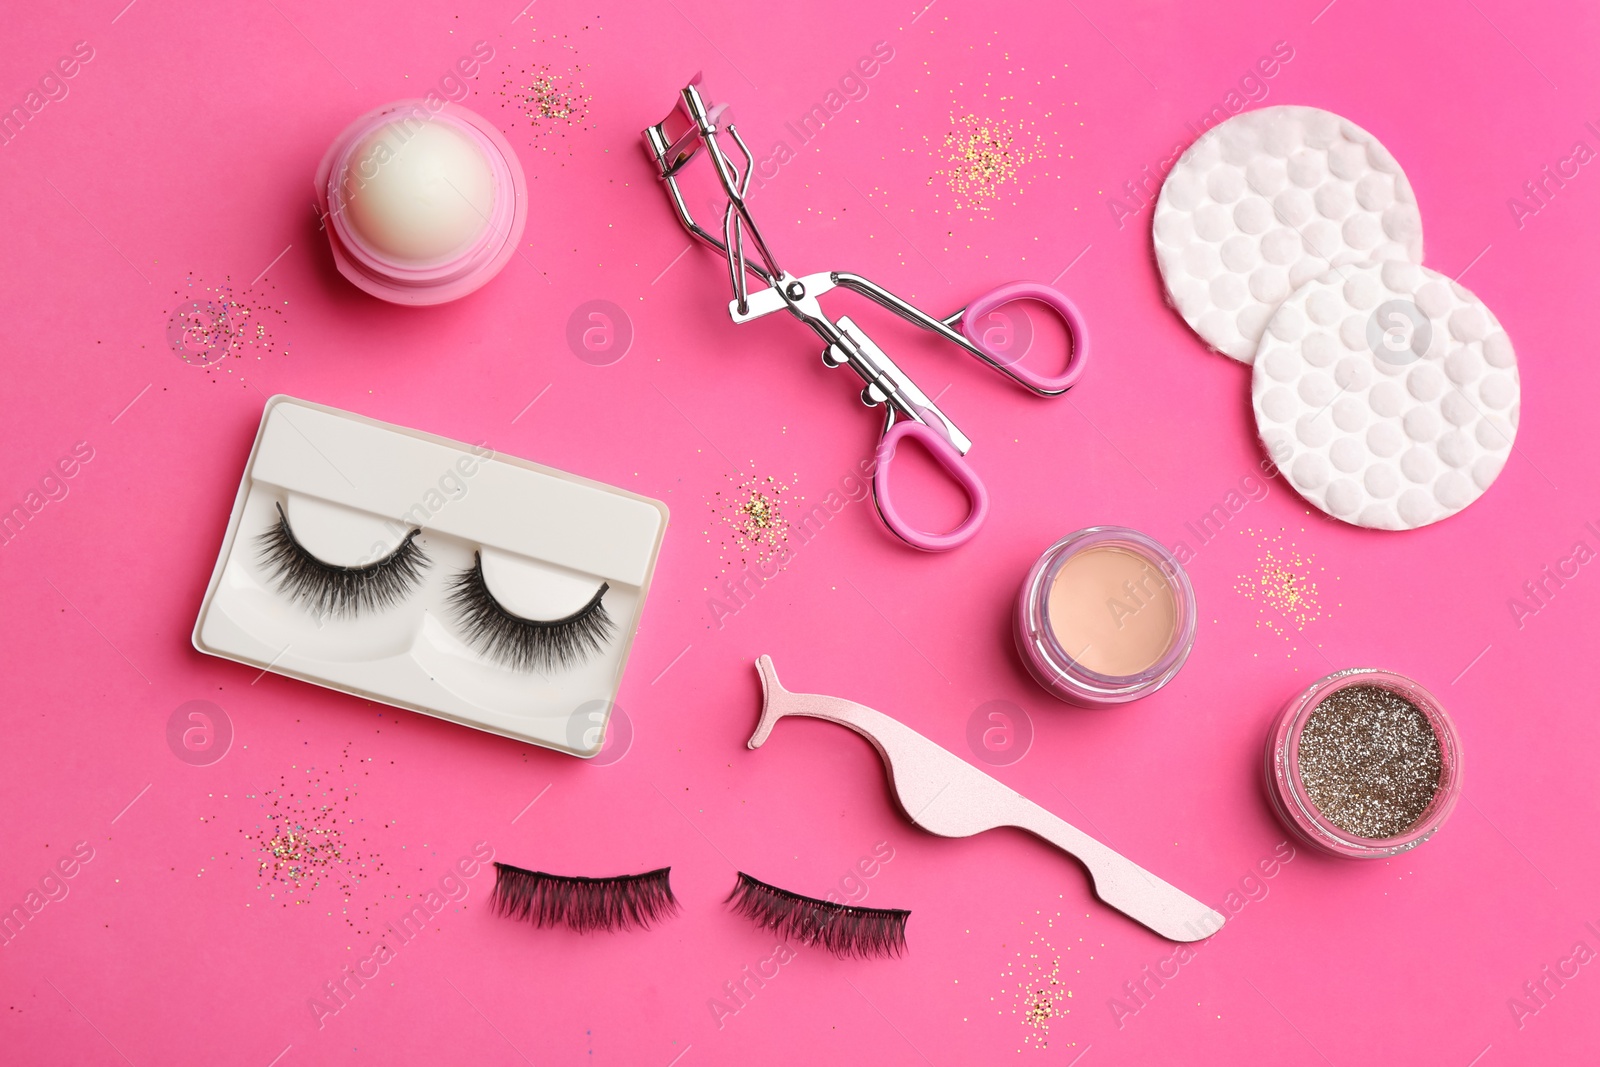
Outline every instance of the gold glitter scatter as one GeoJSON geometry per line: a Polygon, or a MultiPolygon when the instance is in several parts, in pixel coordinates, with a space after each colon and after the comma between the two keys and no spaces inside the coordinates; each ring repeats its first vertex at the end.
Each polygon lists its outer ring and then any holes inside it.
{"type": "Polygon", "coordinates": [[[1009,53],[1002,52],[1003,74],[986,74],[977,87],[961,86],[950,91],[948,126],[941,134],[923,135],[923,141],[936,164],[927,181],[937,200],[948,200],[948,209],[934,208],[935,212],[949,215],[988,216],[1009,196],[1013,198],[1038,178],[1038,163],[1054,156],[1076,158],[1066,150],[1063,133],[1055,136],[1063,143],[1053,146],[1039,129],[1053,130],[1053,111],[1043,108],[1040,98],[1059,99],[1061,89],[1053,84],[1058,76],[1028,77],[1027,68],[1012,63],[1009,53]]]}
{"type": "MultiPolygon", "coordinates": [[[[752,473],[739,478],[729,475],[730,489],[716,491],[708,503],[721,536],[719,547],[724,572],[752,567],[763,568],[787,556],[791,524],[787,510],[801,503],[805,498],[792,495],[792,485],[769,475],[763,476],[752,473]]],[[[712,541],[712,530],[706,532],[708,544],[712,541]]]]}
{"type": "Polygon", "coordinates": [[[1288,630],[1302,632],[1308,624],[1317,621],[1323,614],[1315,575],[1326,569],[1316,564],[1314,556],[1301,553],[1293,543],[1286,541],[1281,531],[1276,533],[1244,529],[1240,534],[1257,538],[1260,553],[1253,572],[1239,576],[1234,591],[1261,607],[1258,624],[1292,641],[1288,630]]]}
{"type": "Polygon", "coordinates": [[[170,350],[185,363],[206,368],[208,375],[220,371],[233,376],[236,363],[251,355],[258,363],[264,355],[275,350],[287,356],[289,343],[278,344],[273,331],[283,325],[286,300],[276,299],[274,283],[265,279],[242,291],[236,290],[229,276],[218,285],[207,285],[190,273],[184,287],[174,290],[175,306],[167,312],[166,334],[170,350]]]}
{"type": "MultiPolygon", "coordinates": [[[[1021,1052],[1030,1047],[1040,1050],[1049,1048],[1050,1026],[1070,1013],[1069,1002],[1074,994],[1062,981],[1063,954],[1053,946],[1046,933],[1054,927],[1054,918],[1045,920],[1045,928],[1031,933],[1026,947],[1017,951],[1015,960],[1008,963],[1000,978],[1008,984],[1014,984],[1015,998],[1010,1012],[1017,1016],[1023,1029],[1022,1044],[1017,1051],[1021,1052]]],[[[1002,1007],[996,1011],[1004,1016],[1006,1009],[1002,1007]]]]}
{"type": "Polygon", "coordinates": [[[950,117],[951,129],[945,133],[941,147],[945,165],[935,169],[929,184],[942,177],[959,207],[977,213],[989,213],[1000,200],[1004,189],[1011,184],[1026,184],[1022,177],[1025,166],[1042,155],[1043,139],[1026,125],[1000,117],[981,117],[974,112],[950,117]]]}
{"type": "MultiPolygon", "coordinates": [[[[507,113],[505,120],[508,129],[523,129],[534,146],[549,152],[556,138],[566,141],[569,132],[594,129],[589,113],[592,97],[580,76],[587,66],[576,61],[577,49],[568,34],[562,34],[558,48],[572,54],[570,61],[512,58],[515,69],[506,74],[499,88],[491,91],[501,98],[500,108],[507,113]]],[[[541,39],[536,30],[531,46],[534,53],[542,55],[556,48],[556,42],[550,38],[541,39]]],[[[567,154],[572,155],[571,143],[567,142],[567,154]]],[[[580,33],[591,27],[584,25],[580,33]]]]}
{"type": "Polygon", "coordinates": [[[354,812],[357,791],[344,765],[350,753],[347,745],[333,770],[315,767],[295,768],[279,777],[277,785],[258,794],[247,794],[244,799],[258,806],[254,825],[237,830],[245,842],[236,859],[254,865],[257,879],[255,889],[283,907],[314,905],[327,906],[334,915],[334,903],[346,926],[366,936],[382,926],[383,903],[398,898],[402,890],[398,880],[386,891],[373,886],[359,892],[368,901],[352,912],[352,902],[365,882],[387,882],[392,874],[367,837],[368,821],[354,812]]]}

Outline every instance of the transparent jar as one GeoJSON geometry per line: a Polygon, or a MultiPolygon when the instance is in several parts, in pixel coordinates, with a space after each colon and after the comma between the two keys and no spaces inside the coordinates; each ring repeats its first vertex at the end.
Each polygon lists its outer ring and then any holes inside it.
{"type": "Polygon", "coordinates": [[[1014,636],[1020,657],[1038,683],[1058,698],[1084,706],[1116,705],[1146,696],[1172,681],[1192,650],[1196,627],[1195,597],[1189,578],[1173,554],[1152,538],[1126,527],[1102,526],[1079,530],[1055,543],[1035,562],[1022,586],[1013,616],[1014,636]]]}
{"type": "Polygon", "coordinates": [[[1284,824],[1304,842],[1327,853],[1352,858],[1383,858],[1412,849],[1433,835],[1453,811],[1462,789],[1462,764],[1460,740],[1453,721],[1434,695],[1415,681],[1400,674],[1373,668],[1352,668],[1329,675],[1290,698],[1268,734],[1265,752],[1265,786],[1270,802],[1284,824]],[[1440,772],[1433,798],[1414,823],[1402,833],[1387,838],[1369,838],[1354,834],[1332,823],[1311,801],[1300,773],[1299,750],[1302,731],[1316,709],[1334,693],[1349,686],[1366,686],[1384,689],[1403,697],[1418,709],[1432,727],[1440,752],[1440,772]]]}

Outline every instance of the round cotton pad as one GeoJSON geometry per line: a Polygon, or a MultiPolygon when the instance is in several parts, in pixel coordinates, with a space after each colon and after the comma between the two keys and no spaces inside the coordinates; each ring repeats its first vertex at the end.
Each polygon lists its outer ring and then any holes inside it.
{"type": "Polygon", "coordinates": [[[1346,522],[1375,529],[1414,529],[1450,516],[1477,499],[1496,478],[1510,454],[1519,417],[1520,383],[1512,344],[1495,317],[1471,292],[1439,273],[1401,260],[1355,267],[1336,268],[1296,290],[1269,320],[1254,362],[1252,396],[1259,434],[1272,459],[1299,493],[1318,508],[1346,522]]]}
{"type": "Polygon", "coordinates": [[[1169,300],[1209,346],[1243,363],[1251,363],[1267,319],[1289,294],[1334,266],[1394,259],[1422,261],[1422,222],[1411,186],[1393,157],[1365,130],[1330,112],[1303,106],[1276,106],[1240,114],[1211,129],[1186,150],[1161,187],[1153,221],[1155,253],[1169,300]]]}

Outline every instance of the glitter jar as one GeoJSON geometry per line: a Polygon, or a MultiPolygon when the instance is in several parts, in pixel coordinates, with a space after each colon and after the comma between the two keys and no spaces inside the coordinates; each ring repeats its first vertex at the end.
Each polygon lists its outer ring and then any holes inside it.
{"type": "Polygon", "coordinates": [[[314,193],[337,268],[349,281],[373,296],[398,304],[433,305],[457,299],[483,286],[503,268],[515,252],[527,222],[528,198],[521,165],[508,141],[490,122],[465,107],[431,98],[393,102],[359,117],[336,138],[323,158],[314,179],[314,193]]]}
{"type": "Polygon", "coordinates": [[[1147,696],[1171,681],[1189,656],[1196,630],[1195,598],[1190,581],[1176,558],[1158,541],[1125,527],[1103,526],[1082,529],[1053,544],[1034,564],[1022,586],[1013,616],[1015,642],[1024,664],[1040,685],[1062,700],[1085,706],[1115,705],[1147,696]]]}
{"type": "Polygon", "coordinates": [[[1266,790],[1271,804],[1284,824],[1306,843],[1330,854],[1353,858],[1382,858],[1402,853],[1426,841],[1449,817],[1459,798],[1462,786],[1462,761],[1460,739],[1452,720],[1435,696],[1414,680],[1392,672],[1371,668],[1353,668],[1331,674],[1290,698],[1267,736],[1264,765],[1266,790]],[[1430,796],[1415,819],[1400,832],[1386,836],[1364,836],[1335,822],[1313,800],[1314,787],[1308,784],[1301,743],[1313,715],[1338,692],[1363,688],[1394,695],[1419,712],[1437,743],[1438,775],[1430,796]]]}

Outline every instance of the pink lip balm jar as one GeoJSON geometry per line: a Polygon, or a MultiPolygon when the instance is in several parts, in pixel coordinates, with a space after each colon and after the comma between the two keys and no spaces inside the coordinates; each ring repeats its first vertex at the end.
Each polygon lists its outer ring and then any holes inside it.
{"type": "Polygon", "coordinates": [[[1116,705],[1146,696],[1172,681],[1186,660],[1194,642],[1196,617],[1193,588],[1180,563],[1162,544],[1143,534],[1125,527],[1102,526],[1080,530],[1053,544],[1034,564],[1022,586],[1014,613],[1014,635],[1019,654],[1033,677],[1056,697],[1083,706],[1116,705]]]}
{"type": "Polygon", "coordinates": [[[527,195],[524,176],[514,151],[497,129],[470,110],[448,102],[409,100],[386,105],[358,118],[335,139],[318,168],[313,187],[337,267],[348,280],[370,294],[397,304],[426,305],[448,302],[476,290],[497,275],[516,250],[527,221],[527,195]]]}

